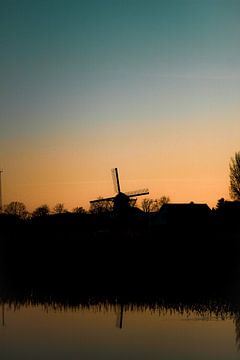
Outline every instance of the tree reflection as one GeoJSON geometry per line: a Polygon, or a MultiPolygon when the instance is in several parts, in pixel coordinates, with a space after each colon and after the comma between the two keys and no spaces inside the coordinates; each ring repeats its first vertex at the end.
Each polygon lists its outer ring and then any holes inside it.
{"type": "Polygon", "coordinates": [[[234,319],[235,331],[235,337],[236,335],[235,339],[238,352],[239,350],[240,352],[240,312],[236,312],[234,315],[234,319]]]}

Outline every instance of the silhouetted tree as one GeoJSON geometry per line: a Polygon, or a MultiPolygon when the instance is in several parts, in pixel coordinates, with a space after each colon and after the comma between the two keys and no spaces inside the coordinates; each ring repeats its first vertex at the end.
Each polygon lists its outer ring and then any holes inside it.
{"type": "Polygon", "coordinates": [[[37,217],[46,216],[50,214],[50,210],[48,206],[49,205],[43,204],[45,205],[41,205],[41,206],[36,208],[33,212],[32,215],[33,217],[37,217]]]}
{"type": "Polygon", "coordinates": [[[111,201],[105,200],[101,200],[101,197],[98,198],[100,201],[95,202],[90,204],[90,207],[89,212],[93,214],[100,214],[107,213],[113,211],[113,202],[111,201]]]}
{"type": "Polygon", "coordinates": [[[72,210],[73,213],[82,214],[86,214],[86,210],[82,207],[77,207],[72,210]]]}
{"type": "Polygon", "coordinates": [[[169,202],[170,200],[171,199],[167,196],[163,196],[158,199],[154,199],[146,198],[142,200],[141,206],[143,211],[149,213],[147,212],[159,211],[162,205],[163,205],[169,202]]]}
{"type": "Polygon", "coordinates": [[[147,213],[151,212],[152,211],[152,207],[154,200],[149,198],[146,198],[142,200],[141,205],[143,211],[147,213]]]}
{"type": "Polygon", "coordinates": [[[65,213],[68,211],[64,208],[64,204],[62,203],[57,203],[54,207],[53,209],[54,213],[58,214],[65,213]]]}
{"type": "Polygon", "coordinates": [[[16,201],[12,201],[14,202],[11,202],[4,207],[4,212],[9,215],[13,215],[19,217],[19,218],[24,219],[28,216],[28,212],[24,203],[16,201]]]}
{"type": "Polygon", "coordinates": [[[170,197],[168,196],[162,196],[159,200],[159,202],[160,206],[161,206],[170,202],[170,197]]]}
{"type": "Polygon", "coordinates": [[[236,200],[240,200],[240,151],[238,152],[236,152],[233,158],[231,158],[229,167],[230,169],[230,195],[232,199],[236,200]]]}

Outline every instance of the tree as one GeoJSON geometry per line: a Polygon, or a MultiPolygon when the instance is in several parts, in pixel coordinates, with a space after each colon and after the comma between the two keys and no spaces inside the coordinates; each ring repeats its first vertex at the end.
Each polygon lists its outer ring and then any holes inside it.
{"type": "Polygon", "coordinates": [[[77,207],[73,209],[72,212],[76,214],[86,214],[86,210],[82,207],[77,207]]]}
{"type": "Polygon", "coordinates": [[[35,217],[39,217],[46,216],[50,214],[50,210],[48,206],[49,205],[43,204],[45,205],[42,205],[38,207],[33,211],[32,216],[35,217]]]}
{"type": "Polygon", "coordinates": [[[142,200],[141,205],[143,211],[147,213],[151,212],[152,211],[152,207],[153,203],[154,200],[150,198],[146,198],[142,200]]]}
{"type": "Polygon", "coordinates": [[[229,166],[230,170],[230,195],[233,200],[237,200],[240,201],[240,151],[238,152],[236,152],[234,157],[232,158],[231,158],[229,166]]]}
{"type": "Polygon", "coordinates": [[[54,207],[53,209],[54,213],[59,214],[65,213],[68,211],[64,208],[64,204],[62,203],[57,203],[54,207]]]}
{"type": "Polygon", "coordinates": [[[167,196],[162,196],[158,199],[155,199],[154,206],[153,205],[154,211],[159,211],[161,207],[165,204],[169,203],[170,202],[170,198],[167,196]]]}
{"type": "Polygon", "coordinates": [[[6,205],[4,209],[4,212],[9,215],[13,215],[18,217],[24,219],[28,216],[28,212],[24,203],[16,201],[13,201],[6,205]]]}
{"type": "Polygon", "coordinates": [[[146,198],[142,200],[141,206],[144,212],[148,212],[159,211],[162,206],[170,201],[170,198],[167,196],[163,196],[158,199],[154,199],[146,198]]]}

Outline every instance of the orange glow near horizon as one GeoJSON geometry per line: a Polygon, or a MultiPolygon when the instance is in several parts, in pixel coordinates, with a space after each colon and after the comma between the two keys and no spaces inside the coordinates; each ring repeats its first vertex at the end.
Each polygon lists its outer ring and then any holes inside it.
{"type": "MultiPolygon", "coordinates": [[[[86,132],[85,136],[78,136],[77,129],[74,134],[57,132],[53,143],[50,134],[29,139],[25,138],[12,139],[4,144],[3,200],[5,204],[11,201],[23,201],[30,211],[44,203],[52,207],[59,202],[64,203],[66,208],[70,210],[77,206],[82,206],[88,210],[90,200],[100,196],[108,196],[114,193],[110,171],[112,167],[118,167],[120,176],[121,187],[124,192],[148,187],[150,192],[149,198],[157,198],[164,195],[169,196],[172,202],[193,202],[207,203],[211,207],[215,206],[219,197],[229,198],[229,191],[228,167],[230,158],[238,148],[238,135],[240,131],[240,126],[232,117],[232,127],[228,129],[220,124],[216,130],[214,126],[214,120],[208,127],[191,124],[179,125],[174,130],[170,127],[163,132],[160,125],[156,125],[154,129],[149,129],[144,125],[136,130],[132,124],[122,130],[119,126],[116,137],[111,137],[109,133],[114,132],[115,126],[109,124],[108,131],[104,138],[105,128],[99,128],[96,135],[86,132]]],[[[140,197],[137,204],[141,203],[140,197]]]]}

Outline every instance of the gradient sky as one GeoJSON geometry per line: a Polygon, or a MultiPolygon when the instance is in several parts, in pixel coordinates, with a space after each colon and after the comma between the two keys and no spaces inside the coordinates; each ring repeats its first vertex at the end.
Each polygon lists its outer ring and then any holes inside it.
{"type": "Polygon", "coordinates": [[[206,202],[213,207],[221,196],[229,199],[229,160],[240,147],[240,0],[125,0],[7,0],[0,3],[0,165],[4,169],[3,182],[4,203],[16,200],[24,202],[30,210],[46,202],[51,206],[62,201],[69,210],[76,206],[88,207],[89,201],[99,196],[112,195],[113,191],[110,168],[119,167],[122,189],[127,191],[148,187],[152,198],[168,194],[173,202],[206,202]]]}

